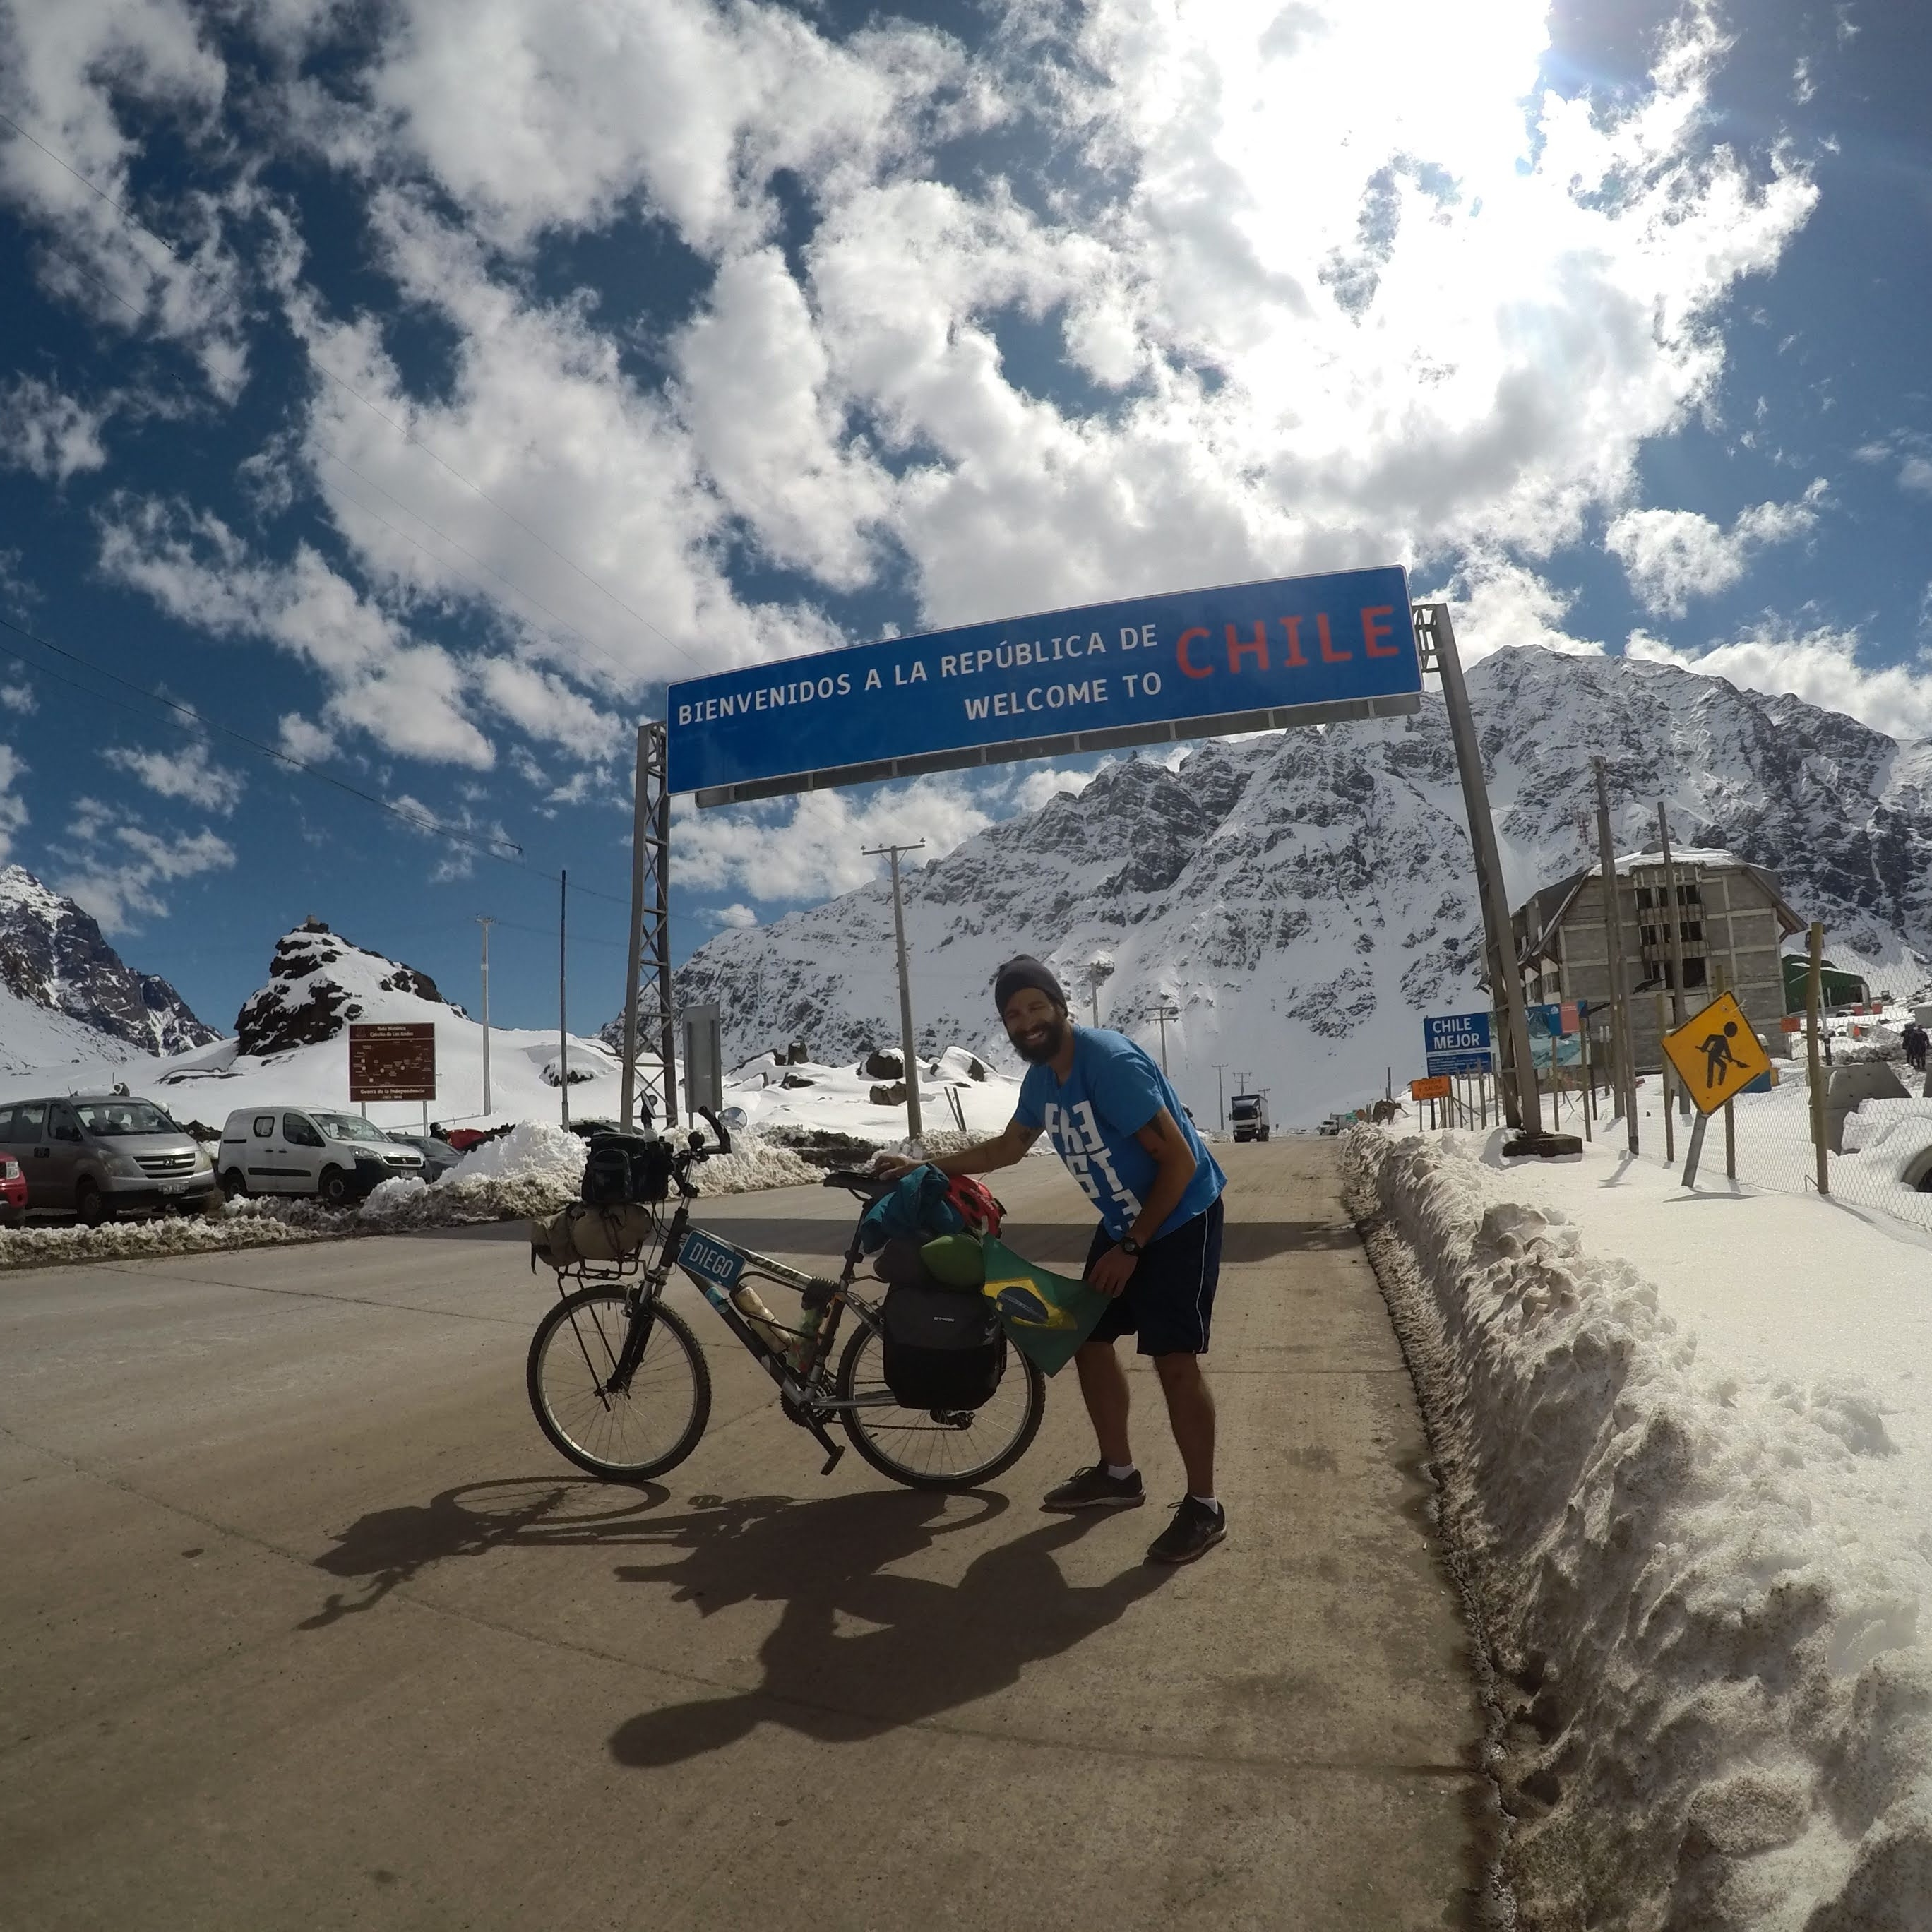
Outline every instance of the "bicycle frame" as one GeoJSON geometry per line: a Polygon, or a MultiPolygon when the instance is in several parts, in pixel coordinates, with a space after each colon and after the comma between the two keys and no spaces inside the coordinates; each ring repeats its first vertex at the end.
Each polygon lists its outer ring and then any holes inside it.
{"type": "MultiPolygon", "coordinates": [[[[690,1225],[691,1202],[697,1191],[680,1173],[677,1182],[680,1198],[652,1263],[637,1277],[631,1294],[630,1325],[610,1384],[622,1388],[637,1367],[648,1344],[656,1306],[668,1286],[674,1267],[681,1270],[742,1346],[778,1385],[784,1413],[814,1436],[827,1453],[823,1473],[830,1473],[844,1452],[824,1430],[824,1420],[844,1408],[893,1406],[889,1391],[839,1401],[826,1392],[826,1374],[843,1310],[848,1306],[867,1328],[878,1330],[878,1304],[854,1291],[854,1277],[861,1256],[856,1221],[837,1280],[805,1272],[712,1231],[690,1225]],[[796,1367],[754,1330],[730,1298],[734,1290],[760,1280],[800,1292],[807,1308],[823,1309],[823,1319],[809,1336],[812,1348],[808,1358],[796,1367]]],[[[806,1331],[786,1330],[806,1340],[806,1331]]]]}

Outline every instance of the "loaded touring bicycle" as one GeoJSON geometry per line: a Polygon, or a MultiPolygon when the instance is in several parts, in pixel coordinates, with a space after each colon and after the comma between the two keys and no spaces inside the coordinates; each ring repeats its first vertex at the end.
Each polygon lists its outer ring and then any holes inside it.
{"type": "MultiPolygon", "coordinates": [[[[667,1472],[693,1453],[708,1421],[712,1396],[709,1369],[691,1325],[665,1299],[674,1269],[680,1270],[776,1385],[782,1412],[824,1448],[828,1474],[844,1453],[829,1432],[835,1420],[866,1462],[892,1480],[916,1489],[962,1490],[984,1483],[1012,1466],[1031,1444],[1044,1413],[1044,1380],[1034,1362],[1007,1346],[982,1297],[954,1297],[974,1352],[952,1406],[909,1406],[900,1399],[912,1384],[890,1364],[886,1284],[857,1276],[862,1252],[856,1223],[838,1280],[812,1275],[690,1222],[693,1172],[715,1150],[696,1132],[686,1142],[613,1134],[593,1144],[584,1193],[569,1227],[533,1242],[533,1256],[556,1270],[560,1298],[538,1324],[527,1358],[528,1392],[538,1423],[554,1446],[579,1467],[605,1479],[638,1481],[667,1472]],[[798,1295],[801,1310],[794,1322],[780,1322],[756,1292],[760,1284],[798,1295]]],[[[823,1184],[854,1194],[863,1210],[895,1184],[864,1173],[832,1172],[823,1184]]],[[[721,1154],[731,1151],[729,1131],[706,1108],[721,1154]]]]}

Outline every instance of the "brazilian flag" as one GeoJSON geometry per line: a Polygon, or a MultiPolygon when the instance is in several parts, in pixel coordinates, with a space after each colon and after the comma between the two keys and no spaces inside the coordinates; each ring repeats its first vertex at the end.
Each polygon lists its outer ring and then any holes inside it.
{"type": "Polygon", "coordinates": [[[1056,1274],[1016,1254],[996,1238],[988,1235],[983,1241],[986,1276],[982,1292],[994,1302],[1006,1334],[1016,1346],[1048,1376],[1056,1375],[1091,1334],[1108,1306],[1108,1298],[1082,1281],[1056,1274]]]}

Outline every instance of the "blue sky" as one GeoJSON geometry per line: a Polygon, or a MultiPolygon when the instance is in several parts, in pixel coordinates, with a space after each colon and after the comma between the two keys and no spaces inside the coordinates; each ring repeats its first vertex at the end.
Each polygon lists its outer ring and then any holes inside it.
{"type": "MultiPolygon", "coordinates": [[[[1922,9],[1864,4],[1709,8],[1503,1],[1479,11],[1396,2],[881,7],[631,0],[562,10],[532,0],[265,0],[250,4],[0,6],[0,234],[11,296],[0,317],[0,614],[73,656],[0,632],[0,846],[90,906],[128,956],[226,1025],[282,931],[311,911],[475,1000],[478,912],[493,914],[493,1017],[540,1025],[554,1015],[556,874],[570,873],[573,1018],[594,1025],[620,1000],[632,730],[676,676],[873,636],[1112,596],[1390,560],[1456,600],[1466,650],[1524,642],[1664,657],[1845,710],[1900,736],[1932,736],[1932,430],[1922,319],[1932,305],[1932,166],[1922,105],[1932,69],[1922,9]]],[[[861,847],[922,835],[940,848],[1044,795],[1066,774],[1024,768],[679,818],[677,950],[872,877],[861,847]]]]}

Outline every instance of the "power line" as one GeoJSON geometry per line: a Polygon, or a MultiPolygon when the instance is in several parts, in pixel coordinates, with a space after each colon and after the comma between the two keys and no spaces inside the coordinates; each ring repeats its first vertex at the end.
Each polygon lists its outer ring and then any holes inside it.
{"type": "MultiPolygon", "coordinates": [[[[176,713],[204,730],[215,731],[282,765],[303,772],[388,813],[416,830],[454,838],[479,850],[500,848],[520,855],[524,849],[514,841],[480,838],[439,821],[408,812],[300,759],[268,746],[232,727],[161,692],[140,685],[46,639],[2,615],[0,625],[38,646],[110,680],[176,713]]],[[[15,653],[8,653],[25,665],[29,662],[15,653]]]]}
{"type": "MultiPolygon", "coordinates": [[[[409,444],[418,448],[452,476],[554,555],[584,580],[700,670],[705,668],[693,652],[675,640],[533,527],[442,457],[434,448],[329,368],[317,356],[312,345],[299,338],[309,365],[394,429],[409,444]]],[[[116,211],[128,224],[161,245],[172,261],[206,280],[206,271],[71,164],[2,111],[0,120],[116,211]]],[[[136,314],[145,314],[121,297],[115,297],[136,314]]]]}
{"type": "MultiPolygon", "coordinates": [[[[418,832],[448,838],[534,877],[560,884],[559,877],[528,863],[520,843],[476,835],[440,820],[410,812],[286,752],[279,750],[199,710],[121,675],[1,614],[0,626],[42,650],[124,688],[206,732],[217,733],[283,767],[302,773],[388,814],[418,832]]],[[[0,649],[2,654],[32,673],[76,690],[94,701],[135,712],[138,708],[34,662],[18,651],[0,649]]],[[[616,904],[628,904],[622,897],[579,885],[579,893],[616,904]]]]}

